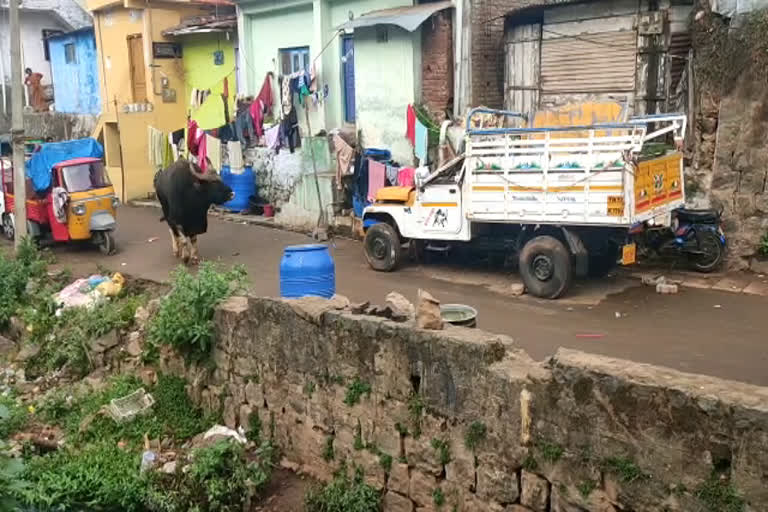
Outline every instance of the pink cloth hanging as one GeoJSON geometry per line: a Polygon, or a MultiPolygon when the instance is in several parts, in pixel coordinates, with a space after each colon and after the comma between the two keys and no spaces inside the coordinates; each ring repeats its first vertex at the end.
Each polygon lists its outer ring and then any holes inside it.
{"type": "Polygon", "coordinates": [[[198,150],[197,155],[198,161],[198,165],[204,174],[207,169],[207,145],[205,133],[201,130],[199,130],[199,134],[201,134],[198,144],[198,150]]]}
{"type": "Polygon", "coordinates": [[[368,180],[368,197],[369,201],[375,201],[377,191],[385,186],[386,172],[386,168],[385,164],[369,159],[368,180]]]}
{"type": "Polygon", "coordinates": [[[410,187],[414,186],[415,168],[401,168],[398,174],[398,185],[410,187]]]}

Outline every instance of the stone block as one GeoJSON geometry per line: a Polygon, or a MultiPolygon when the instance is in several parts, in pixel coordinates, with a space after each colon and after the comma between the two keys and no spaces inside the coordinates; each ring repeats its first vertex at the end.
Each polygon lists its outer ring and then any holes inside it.
{"type": "Polygon", "coordinates": [[[389,491],[384,496],[382,503],[382,507],[385,512],[414,512],[414,504],[410,499],[395,492],[389,491]]]}
{"type": "Polygon", "coordinates": [[[513,503],[517,501],[520,496],[520,492],[518,478],[515,468],[509,465],[506,460],[500,458],[495,456],[484,456],[479,459],[478,467],[476,468],[477,480],[477,495],[483,499],[495,501],[501,503],[513,503]]]}
{"type": "Polygon", "coordinates": [[[521,504],[524,505],[537,512],[546,512],[547,506],[549,499],[549,482],[544,478],[522,469],[521,476],[521,504]]]}
{"type": "Polygon", "coordinates": [[[407,464],[398,462],[393,462],[387,483],[387,488],[392,491],[405,495],[409,494],[410,477],[409,472],[409,468],[407,464]]]}
{"type": "Polygon", "coordinates": [[[436,478],[433,475],[416,470],[412,470],[410,475],[409,496],[418,506],[424,507],[433,505],[433,493],[435,488],[438,487],[436,478]]]}
{"type": "Polygon", "coordinates": [[[245,393],[245,398],[248,404],[257,407],[263,407],[264,398],[263,391],[261,385],[255,380],[247,380],[244,391],[245,393]]]}
{"type": "Polygon", "coordinates": [[[661,294],[678,294],[678,285],[676,284],[658,283],[656,286],[656,293],[661,294]]]}
{"type": "Polygon", "coordinates": [[[504,512],[534,512],[533,510],[529,508],[522,505],[516,504],[512,505],[508,505],[504,508],[504,512]]]}

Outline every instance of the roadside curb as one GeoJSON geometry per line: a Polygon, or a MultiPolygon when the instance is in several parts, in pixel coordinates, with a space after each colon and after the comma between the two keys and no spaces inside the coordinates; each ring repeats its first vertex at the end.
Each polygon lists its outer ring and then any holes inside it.
{"type": "Polygon", "coordinates": [[[659,278],[663,277],[666,283],[673,284],[688,288],[719,291],[733,293],[760,296],[768,296],[768,276],[746,272],[728,273],[718,273],[705,275],[686,271],[673,271],[667,272],[657,269],[645,269],[641,270],[630,270],[623,273],[629,277],[646,282],[656,282],[659,278]]]}

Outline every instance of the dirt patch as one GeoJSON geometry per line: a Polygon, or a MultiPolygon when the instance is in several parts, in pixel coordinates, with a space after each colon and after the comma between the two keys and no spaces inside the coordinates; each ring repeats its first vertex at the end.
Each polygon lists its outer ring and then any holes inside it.
{"type": "Polygon", "coordinates": [[[254,512],[299,512],[304,510],[304,497],[309,489],[316,484],[312,479],[305,477],[284,469],[277,469],[273,475],[269,487],[265,490],[265,499],[253,508],[254,512]]]}

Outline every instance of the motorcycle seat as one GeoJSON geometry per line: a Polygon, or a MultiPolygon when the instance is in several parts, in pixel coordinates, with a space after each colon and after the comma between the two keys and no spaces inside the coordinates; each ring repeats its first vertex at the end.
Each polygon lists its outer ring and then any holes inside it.
{"type": "Polygon", "coordinates": [[[674,211],[679,220],[693,223],[708,224],[715,224],[719,222],[720,214],[716,210],[708,209],[688,209],[682,208],[674,211]]]}

